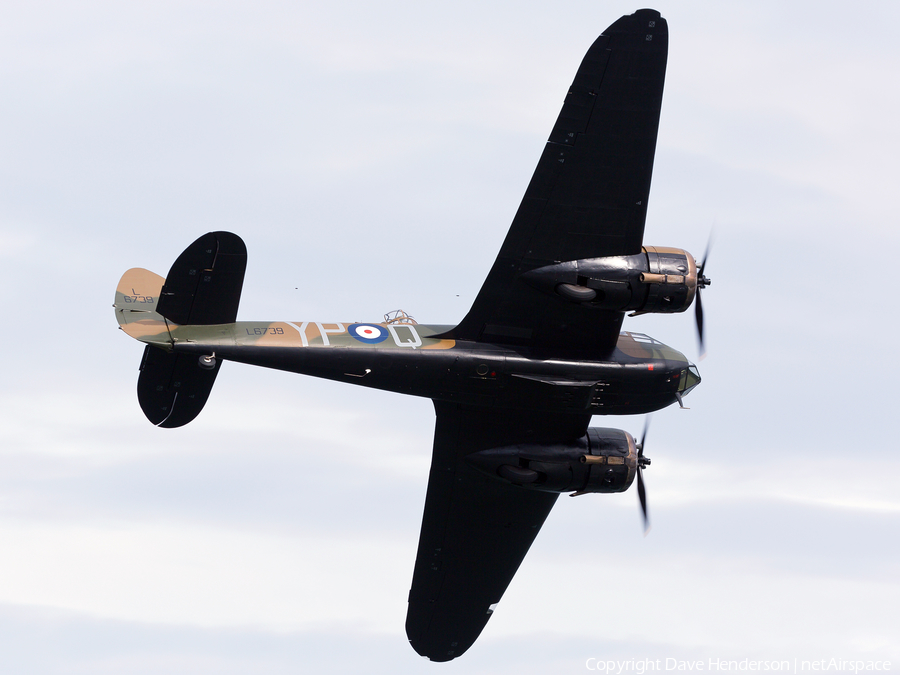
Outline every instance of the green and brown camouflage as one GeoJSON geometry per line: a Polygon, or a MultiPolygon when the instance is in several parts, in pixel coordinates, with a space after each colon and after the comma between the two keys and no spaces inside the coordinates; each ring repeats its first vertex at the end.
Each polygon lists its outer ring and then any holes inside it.
{"type": "Polygon", "coordinates": [[[158,348],[171,352],[178,343],[201,344],[209,348],[246,346],[291,348],[326,347],[368,349],[451,349],[456,340],[434,337],[447,332],[452,327],[444,325],[422,325],[409,318],[370,324],[355,322],[265,321],[242,321],[228,324],[208,325],[178,325],[168,321],[156,311],[165,280],[156,274],[142,268],[133,268],[125,273],[118,284],[114,306],[120,327],[131,337],[158,348]],[[370,326],[381,330],[384,339],[378,342],[352,337],[349,331],[351,326],[370,326]]]}

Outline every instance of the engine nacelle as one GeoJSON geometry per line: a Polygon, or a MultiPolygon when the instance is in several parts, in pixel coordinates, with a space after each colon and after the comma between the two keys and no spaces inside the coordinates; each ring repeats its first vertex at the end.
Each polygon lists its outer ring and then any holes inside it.
{"type": "MultiPolygon", "coordinates": [[[[645,313],[673,313],[685,311],[692,303],[698,287],[698,270],[693,255],[681,249],[645,246],[639,254],[627,256],[613,256],[569,261],[534,269],[522,275],[522,279],[535,288],[569,301],[601,309],[645,313]]],[[[706,279],[699,279],[701,287],[706,279]]]]}
{"type": "Polygon", "coordinates": [[[478,469],[500,480],[531,489],[550,492],[590,492],[609,493],[626,491],[634,480],[638,459],[634,438],[628,432],[610,428],[589,428],[584,436],[568,445],[524,444],[493,448],[468,455],[466,459],[478,469]]]}

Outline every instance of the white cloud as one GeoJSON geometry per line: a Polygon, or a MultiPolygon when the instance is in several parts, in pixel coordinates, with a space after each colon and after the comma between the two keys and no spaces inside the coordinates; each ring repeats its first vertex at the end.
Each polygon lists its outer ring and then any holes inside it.
{"type": "MultiPolygon", "coordinates": [[[[38,667],[38,649],[19,650],[20,672],[136,672],[154,654],[170,673],[187,666],[265,672],[273,643],[246,637],[295,630],[324,669],[407,672],[424,667],[404,643],[403,616],[430,456],[433,413],[428,402],[227,364],[200,419],[178,432],[154,429],[143,418],[133,394],[141,348],[116,332],[109,305],[120,272],[136,264],[163,272],[184,246],[207,229],[235,229],[251,244],[242,318],[371,319],[399,305],[423,320],[449,323],[462,317],[494,258],[579,60],[597,32],[633,7],[624,3],[465,3],[443,8],[412,3],[240,4],[193,2],[79,6],[53,2],[11,6],[0,29],[0,81],[7,92],[0,115],[0,254],[4,262],[0,451],[0,601],[20,606],[6,626],[28,626],[22,645],[57,621],[34,608],[66,608],[67,636],[90,632],[96,651],[38,667]],[[165,659],[155,633],[132,652],[114,637],[142,630],[119,622],[149,622],[168,635],[165,659]],[[199,652],[170,647],[196,638],[199,652]],[[196,627],[219,627],[208,643],[196,627]],[[366,632],[387,633],[388,642],[367,640],[366,632]]],[[[897,463],[891,455],[893,382],[890,246],[894,241],[898,90],[891,85],[898,44],[888,38],[895,7],[882,1],[858,13],[807,2],[736,7],[683,2],[662,7],[673,35],[647,242],[701,250],[712,222],[719,223],[705,302],[710,350],[689,413],[661,412],[651,431],[653,465],[647,474],[654,531],[642,539],[634,493],[560,502],[480,642],[454,667],[469,672],[557,672],[605,650],[694,650],[701,658],[743,648],[770,656],[800,650],[891,656],[896,625],[897,463]]],[[[626,320],[690,353],[690,316],[626,320]]],[[[309,663],[280,644],[283,670],[295,673],[309,663]]],[[[640,419],[595,421],[639,431],[640,419]]]]}
{"type": "Polygon", "coordinates": [[[412,572],[412,549],[381,534],[350,536],[290,537],[193,527],[176,523],[120,523],[62,525],[5,519],[0,522],[0,539],[3,543],[0,602],[65,609],[99,617],[133,621],[214,627],[241,626],[278,631],[308,629],[322,624],[346,622],[364,626],[366,630],[400,634],[404,609],[403,590],[412,572]],[[393,622],[382,621],[384,611],[396,615],[393,622]],[[392,564],[397,560],[408,560],[407,565],[392,564]]]}

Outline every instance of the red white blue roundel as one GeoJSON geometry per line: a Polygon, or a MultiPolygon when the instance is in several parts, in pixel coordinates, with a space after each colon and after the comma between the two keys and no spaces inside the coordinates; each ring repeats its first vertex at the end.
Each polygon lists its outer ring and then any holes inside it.
{"type": "Polygon", "coordinates": [[[387,329],[381,326],[372,324],[358,324],[351,324],[347,330],[350,335],[356,339],[364,343],[373,344],[379,343],[383,341],[388,337],[388,333],[387,329]]]}

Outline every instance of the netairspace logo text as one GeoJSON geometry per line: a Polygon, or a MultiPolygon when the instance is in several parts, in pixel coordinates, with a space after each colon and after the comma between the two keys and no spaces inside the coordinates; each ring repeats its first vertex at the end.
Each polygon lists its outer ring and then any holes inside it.
{"type": "Polygon", "coordinates": [[[825,672],[846,673],[885,672],[891,670],[891,662],[875,660],[851,660],[836,658],[816,660],[753,660],[749,659],[737,660],[714,658],[703,660],[682,660],[673,658],[657,659],[605,660],[600,658],[591,657],[586,660],[586,668],[590,671],[601,672],[607,675],[643,675],[650,673],[671,671],[692,672],[700,671],[711,672],[732,671],[755,672],[779,672],[795,674],[825,672]]]}

